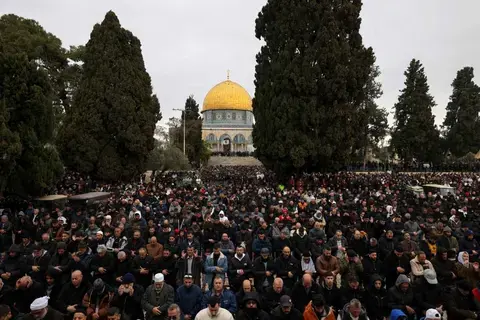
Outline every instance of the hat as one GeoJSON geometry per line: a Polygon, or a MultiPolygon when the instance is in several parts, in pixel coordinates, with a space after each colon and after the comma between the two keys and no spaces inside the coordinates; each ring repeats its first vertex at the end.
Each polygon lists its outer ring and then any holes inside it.
{"type": "Polygon", "coordinates": [[[429,284],[438,284],[438,282],[435,271],[430,269],[428,269],[424,271],[424,277],[429,284]]]}
{"type": "Polygon", "coordinates": [[[164,275],[162,273],[158,273],[156,274],[155,274],[154,278],[154,282],[156,283],[163,282],[164,280],[164,275]]]}
{"type": "Polygon", "coordinates": [[[48,307],[48,303],[49,297],[47,296],[43,296],[45,297],[38,298],[33,301],[30,305],[30,310],[32,311],[36,311],[41,310],[48,307]]]}
{"type": "Polygon", "coordinates": [[[20,211],[17,215],[20,217],[25,216],[25,213],[22,211],[20,211]]]}
{"type": "Polygon", "coordinates": [[[133,275],[130,273],[126,273],[122,278],[122,284],[127,284],[134,283],[135,279],[133,275]]]}
{"type": "Polygon", "coordinates": [[[349,258],[353,258],[357,256],[357,254],[354,250],[350,249],[348,250],[347,251],[347,255],[349,258]]]}
{"type": "Polygon", "coordinates": [[[268,248],[262,248],[260,252],[262,254],[269,254],[270,252],[268,248]]]}
{"type": "Polygon", "coordinates": [[[425,319],[432,320],[436,319],[440,320],[441,318],[441,314],[435,309],[429,309],[426,311],[426,315],[425,319]]]}
{"type": "Polygon", "coordinates": [[[98,292],[102,292],[104,290],[105,286],[105,285],[102,279],[98,278],[93,282],[93,291],[98,292]]]}
{"type": "Polygon", "coordinates": [[[103,231],[100,230],[96,232],[96,234],[100,234],[103,235],[104,234],[103,231]]]}
{"type": "Polygon", "coordinates": [[[66,224],[67,222],[66,218],[62,216],[60,218],[59,216],[57,220],[63,224],[66,224]]]}
{"type": "MultiPolygon", "coordinates": [[[[446,226],[443,230],[445,232],[452,232],[452,229],[450,227],[446,226]]],[[[434,309],[429,309],[432,310],[436,310],[434,309]]]]}
{"type": "Polygon", "coordinates": [[[284,295],[280,297],[280,306],[283,307],[291,307],[293,305],[292,302],[291,298],[287,295],[284,295]]]}

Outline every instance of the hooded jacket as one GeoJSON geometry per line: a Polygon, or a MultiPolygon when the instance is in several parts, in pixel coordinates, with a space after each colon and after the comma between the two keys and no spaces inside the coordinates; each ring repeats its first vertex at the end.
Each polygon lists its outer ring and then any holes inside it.
{"type": "Polygon", "coordinates": [[[437,255],[432,260],[432,264],[435,270],[439,282],[444,285],[452,285],[453,283],[452,273],[457,274],[455,263],[447,258],[446,261],[442,259],[441,255],[448,251],[442,247],[438,247],[437,251],[437,255]]]}
{"type": "Polygon", "coordinates": [[[259,296],[257,292],[249,292],[245,294],[242,302],[243,308],[237,313],[236,320],[270,320],[270,317],[268,313],[261,309],[259,296]],[[258,308],[251,309],[246,306],[247,301],[251,300],[255,300],[258,308]]]}
{"type": "Polygon", "coordinates": [[[323,314],[323,316],[319,317],[318,316],[312,304],[312,302],[310,302],[305,309],[305,310],[303,314],[303,319],[306,320],[335,320],[336,318],[332,308],[325,306],[323,314]]]}
{"type": "Polygon", "coordinates": [[[414,294],[410,285],[406,293],[400,289],[400,285],[404,283],[408,283],[410,284],[410,280],[406,276],[402,274],[403,275],[399,275],[394,286],[388,290],[388,307],[391,309],[399,309],[406,312],[406,306],[414,307],[414,294]]]}
{"type": "Polygon", "coordinates": [[[371,276],[371,281],[367,291],[366,298],[366,307],[368,315],[371,320],[382,320],[388,316],[389,311],[387,297],[387,291],[384,287],[385,283],[380,275],[375,274],[371,276]],[[382,284],[380,289],[376,289],[374,285],[375,281],[381,281],[382,284]]]}
{"type": "Polygon", "coordinates": [[[107,314],[114,296],[114,293],[108,290],[108,289],[105,285],[104,291],[100,294],[94,292],[93,287],[84,295],[82,304],[86,308],[87,316],[90,316],[95,313],[95,312],[98,307],[98,315],[100,316],[99,320],[107,319],[107,314]],[[98,305],[97,303],[98,300],[98,305]]]}
{"type": "Polygon", "coordinates": [[[284,313],[281,306],[278,306],[272,310],[271,315],[271,319],[274,320],[300,320],[304,319],[302,313],[298,310],[296,308],[292,307],[290,312],[288,314],[284,313]]]}
{"type": "MultiPolygon", "coordinates": [[[[349,303],[346,303],[341,311],[339,311],[339,318],[343,320],[349,320],[353,319],[349,312],[349,303]]],[[[358,320],[367,320],[371,319],[367,316],[367,314],[366,310],[365,310],[362,305],[360,316],[359,314],[358,320]]]]}
{"type": "Polygon", "coordinates": [[[406,315],[402,310],[398,309],[395,309],[391,311],[389,320],[397,320],[401,317],[406,317],[406,315]]]}

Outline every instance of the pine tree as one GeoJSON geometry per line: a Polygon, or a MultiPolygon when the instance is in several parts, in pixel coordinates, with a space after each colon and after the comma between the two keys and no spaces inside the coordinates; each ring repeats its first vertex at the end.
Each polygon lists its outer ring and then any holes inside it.
{"type": "Polygon", "coordinates": [[[452,84],[453,91],[449,102],[446,107],[447,113],[443,123],[443,128],[445,132],[445,151],[450,151],[454,156],[459,157],[465,156],[469,152],[475,153],[479,151],[480,145],[480,123],[479,119],[480,105],[480,88],[473,82],[474,74],[474,69],[471,67],[465,67],[457,72],[457,75],[452,84]]]}
{"type": "Polygon", "coordinates": [[[152,94],[151,78],[145,70],[140,41],[129,31],[122,28],[116,15],[110,10],[102,23],[95,26],[83,53],[84,62],[82,70],[82,78],[74,94],[72,111],[68,113],[60,133],[59,144],[66,165],[83,173],[87,173],[104,180],[129,180],[144,170],[150,152],[154,147],[154,133],[156,123],[161,119],[159,102],[156,96],[152,94]]]}
{"type": "Polygon", "coordinates": [[[435,125],[434,116],[431,109],[436,105],[433,99],[429,92],[429,87],[423,66],[420,61],[413,59],[404,74],[406,78],[405,83],[405,88],[401,90],[401,93],[395,106],[395,124],[392,134],[392,146],[397,154],[405,163],[409,163],[415,159],[420,163],[429,162],[435,162],[439,161],[439,133],[435,125]]]}
{"type": "Polygon", "coordinates": [[[339,2],[330,0],[309,1],[269,0],[260,13],[256,21],[256,37],[264,40],[265,44],[257,55],[257,60],[255,84],[256,88],[253,107],[256,122],[253,131],[253,138],[257,156],[265,166],[284,176],[294,171],[323,170],[342,166],[350,160],[352,149],[356,141],[356,136],[362,125],[359,120],[361,106],[366,96],[365,88],[375,59],[371,48],[365,48],[359,31],[361,22],[360,15],[362,0],[356,0],[339,2]]]}
{"type": "Polygon", "coordinates": [[[56,183],[63,173],[63,167],[58,154],[53,144],[54,116],[52,101],[54,94],[47,72],[34,61],[30,61],[26,53],[10,53],[4,50],[4,42],[0,46],[0,101],[2,105],[0,115],[0,124],[1,142],[0,151],[5,162],[1,162],[0,172],[2,180],[0,187],[8,192],[28,196],[40,195],[45,192],[56,183]]]}

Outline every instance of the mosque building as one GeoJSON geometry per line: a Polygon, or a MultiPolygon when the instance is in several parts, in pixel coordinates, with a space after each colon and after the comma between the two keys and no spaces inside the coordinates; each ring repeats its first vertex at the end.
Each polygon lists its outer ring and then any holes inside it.
{"type": "Polygon", "coordinates": [[[252,100],[248,92],[240,85],[230,80],[227,74],[227,80],[220,83],[213,87],[207,94],[203,103],[202,113],[203,117],[202,130],[202,139],[206,141],[210,146],[213,152],[221,152],[225,153],[234,152],[250,152],[254,150],[253,145],[252,134],[254,119],[252,109],[252,100]]]}

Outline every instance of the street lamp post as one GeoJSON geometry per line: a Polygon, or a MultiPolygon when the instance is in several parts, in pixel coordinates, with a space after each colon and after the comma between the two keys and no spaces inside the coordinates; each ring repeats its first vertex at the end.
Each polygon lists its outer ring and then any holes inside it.
{"type": "Polygon", "coordinates": [[[182,111],[183,115],[183,148],[183,152],[184,156],[186,154],[185,150],[186,142],[186,114],[185,109],[181,109],[175,108],[172,110],[177,111],[182,111]]]}

